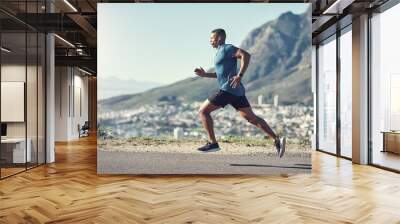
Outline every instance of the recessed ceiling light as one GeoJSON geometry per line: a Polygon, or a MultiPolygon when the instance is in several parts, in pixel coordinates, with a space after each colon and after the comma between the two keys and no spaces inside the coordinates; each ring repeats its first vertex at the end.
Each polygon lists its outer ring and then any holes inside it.
{"type": "Polygon", "coordinates": [[[327,8],[322,14],[342,14],[344,9],[353,3],[356,0],[337,0],[327,8]]]}
{"type": "Polygon", "coordinates": [[[78,71],[79,70],[82,72],[91,76],[92,74],[87,71],[82,69],[78,67],[78,71]]]}
{"type": "Polygon", "coordinates": [[[73,11],[78,12],[78,10],[69,2],[67,1],[69,0],[64,0],[64,1],[73,11]]]}
{"type": "Polygon", "coordinates": [[[10,53],[12,51],[4,47],[1,47],[1,51],[3,51],[7,53],[10,53]]]}
{"type": "Polygon", "coordinates": [[[56,34],[53,35],[68,45],[74,48],[75,48],[75,45],[74,45],[70,42],[60,36],[56,34]]]}

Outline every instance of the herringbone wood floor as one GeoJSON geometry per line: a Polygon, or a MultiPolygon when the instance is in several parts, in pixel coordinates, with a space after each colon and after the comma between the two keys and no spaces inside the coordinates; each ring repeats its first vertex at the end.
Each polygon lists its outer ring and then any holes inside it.
{"type": "Polygon", "coordinates": [[[0,223],[174,223],[337,223],[400,223],[400,175],[368,166],[352,165],[350,161],[336,158],[316,151],[313,155],[313,174],[272,176],[106,176],[97,176],[96,171],[96,141],[95,136],[66,144],[57,144],[56,163],[40,167],[7,179],[0,181],[0,223]]]}

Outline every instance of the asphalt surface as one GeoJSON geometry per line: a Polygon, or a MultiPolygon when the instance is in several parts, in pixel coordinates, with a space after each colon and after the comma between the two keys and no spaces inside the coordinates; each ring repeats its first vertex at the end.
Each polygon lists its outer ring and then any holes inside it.
{"type": "Polygon", "coordinates": [[[98,150],[97,158],[97,170],[98,174],[245,174],[268,175],[307,173],[311,173],[311,156],[295,157],[285,156],[281,158],[265,154],[245,155],[218,155],[211,152],[207,153],[173,153],[151,152],[131,152],[98,150]]]}

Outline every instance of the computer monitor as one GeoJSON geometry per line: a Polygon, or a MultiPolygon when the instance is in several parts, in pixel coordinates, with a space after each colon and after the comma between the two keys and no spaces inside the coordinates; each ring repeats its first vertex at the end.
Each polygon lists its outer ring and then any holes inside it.
{"type": "Polygon", "coordinates": [[[5,123],[1,123],[1,136],[7,136],[7,124],[5,123]]]}

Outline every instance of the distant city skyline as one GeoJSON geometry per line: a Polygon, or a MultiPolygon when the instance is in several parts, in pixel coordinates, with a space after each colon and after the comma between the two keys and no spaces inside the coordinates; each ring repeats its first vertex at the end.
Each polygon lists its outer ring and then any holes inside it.
{"type": "MultiPolygon", "coordinates": [[[[207,69],[212,67],[215,50],[211,48],[209,41],[210,31],[216,28],[224,28],[227,33],[227,42],[239,46],[249,32],[267,22],[275,19],[283,13],[290,11],[296,14],[304,13],[309,4],[301,3],[250,3],[170,4],[164,3],[160,4],[148,3],[137,4],[117,3],[98,3],[98,72],[100,77],[105,78],[113,77],[124,80],[129,80],[133,79],[142,82],[155,82],[165,84],[169,84],[186,78],[195,76],[193,72],[194,68],[200,66],[207,69]]],[[[101,92],[101,82],[99,88],[101,92]]]]}

